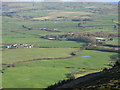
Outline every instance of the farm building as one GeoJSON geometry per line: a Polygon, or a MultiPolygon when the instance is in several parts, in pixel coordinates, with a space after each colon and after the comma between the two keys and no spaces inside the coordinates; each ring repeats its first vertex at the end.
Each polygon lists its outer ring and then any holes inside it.
{"type": "Polygon", "coordinates": [[[97,37],[96,36],[96,41],[109,41],[110,39],[103,38],[97,37]]]}
{"type": "Polygon", "coordinates": [[[7,49],[14,48],[33,48],[33,45],[29,44],[13,44],[11,45],[5,45],[1,48],[9,48],[7,49]]]}
{"type": "Polygon", "coordinates": [[[47,38],[50,40],[55,40],[55,38],[47,38]]]}

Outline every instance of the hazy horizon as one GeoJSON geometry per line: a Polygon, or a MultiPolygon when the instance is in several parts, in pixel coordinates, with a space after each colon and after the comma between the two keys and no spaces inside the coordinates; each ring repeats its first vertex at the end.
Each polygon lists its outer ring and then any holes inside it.
{"type": "Polygon", "coordinates": [[[119,0],[0,0],[3,2],[119,2],[119,0]]]}

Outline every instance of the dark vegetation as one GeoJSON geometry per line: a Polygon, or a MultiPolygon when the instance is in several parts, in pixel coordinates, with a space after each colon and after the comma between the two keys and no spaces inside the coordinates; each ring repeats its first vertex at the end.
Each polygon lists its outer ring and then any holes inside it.
{"type": "Polygon", "coordinates": [[[107,52],[113,52],[120,53],[120,51],[117,47],[117,49],[113,48],[106,48],[98,46],[97,47],[95,46],[90,46],[83,48],[86,50],[94,50],[107,52]]]}
{"type": "Polygon", "coordinates": [[[96,40],[97,37],[106,38],[106,39],[109,38],[109,40],[114,40],[111,38],[115,37],[119,37],[120,36],[116,33],[115,35],[115,33],[101,32],[94,32],[96,33],[90,32],[92,33],[78,32],[75,33],[73,32],[70,33],[62,35],[47,35],[40,38],[50,39],[48,38],[54,38],[56,40],[67,40],[74,41],[83,42],[90,43],[88,42],[94,43],[98,43],[96,40]]]}
{"type": "Polygon", "coordinates": [[[46,90],[59,90],[57,89],[61,90],[69,88],[69,90],[92,90],[90,89],[95,90],[119,90],[120,88],[120,76],[119,78],[120,74],[120,58],[118,59],[116,59],[118,57],[115,55],[111,57],[115,59],[114,60],[116,60],[116,62],[110,69],[104,68],[103,71],[95,73],[89,74],[79,78],[75,79],[74,80],[74,76],[72,76],[68,79],[66,80],[60,81],[57,83],[53,85],[52,85],[45,89],[46,90]]]}
{"type": "Polygon", "coordinates": [[[107,41],[113,41],[113,37],[120,37],[119,34],[115,33],[101,32],[94,32],[96,33],[90,32],[89,33],[87,32],[88,33],[82,32],[84,33],[79,32],[79,33],[77,32],[73,33],[75,32],[70,32],[72,33],[68,33],[63,35],[49,35],[43,36],[40,38],[49,39],[56,40],[71,41],[84,42],[88,43],[88,46],[84,47],[85,50],[95,50],[100,51],[111,52],[115,52],[119,53],[120,52],[119,47],[119,45],[116,45],[106,44],[107,41]],[[100,46],[106,46],[110,48],[102,47],[100,46]]]}

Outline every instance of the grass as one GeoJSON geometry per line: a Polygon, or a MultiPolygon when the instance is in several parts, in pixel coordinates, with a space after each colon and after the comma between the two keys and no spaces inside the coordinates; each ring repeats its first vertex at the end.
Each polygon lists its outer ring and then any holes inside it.
{"type": "Polygon", "coordinates": [[[13,18],[5,16],[3,17],[2,18],[2,22],[10,22],[15,23],[13,22],[18,22],[23,21],[21,19],[13,17],[13,18]]]}
{"type": "Polygon", "coordinates": [[[29,62],[18,64],[17,67],[12,68],[8,68],[3,75],[3,87],[10,88],[44,88],[59,81],[60,80],[66,79],[68,76],[70,74],[74,72],[81,72],[81,73],[85,71],[94,70],[94,69],[97,70],[107,66],[104,64],[108,64],[108,63],[110,60],[109,56],[115,53],[102,52],[98,51],[90,51],[87,50],[79,52],[78,56],[75,57],[70,59],[57,60],[53,60],[35,61],[29,62]],[[81,57],[84,55],[89,55],[92,57],[81,57]],[[75,67],[73,68],[64,68],[66,67],[75,67]],[[26,78],[30,78],[30,80],[25,80],[26,78]],[[97,52],[97,56],[96,54],[97,52]],[[83,69],[84,68],[86,69],[83,69]]]}
{"type": "MultiPolygon", "coordinates": [[[[35,17],[47,15],[50,11],[33,11],[29,12],[25,12],[20,14],[22,16],[24,16],[35,17]]],[[[19,15],[19,14],[18,13],[18,15],[19,15]]]]}
{"type": "Polygon", "coordinates": [[[113,38],[113,41],[109,41],[105,42],[108,44],[117,45],[119,44],[118,39],[118,37],[113,38]]]}
{"type": "Polygon", "coordinates": [[[70,72],[66,69],[62,68],[54,68],[48,67],[50,68],[42,67],[38,66],[40,67],[20,67],[7,69],[5,74],[4,74],[2,78],[3,78],[3,87],[10,88],[45,88],[45,87],[55,83],[56,81],[56,83],[60,80],[64,79],[67,77],[63,74],[67,73],[66,74],[70,72]],[[26,78],[30,78],[30,80],[25,80],[26,78]],[[12,84],[9,83],[13,82],[12,83],[12,84]]]}
{"type": "MultiPolygon", "coordinates": [[[[52,18],[56,19],[55,18],[59,19],[56,17],[62,17],[60,16],[65,17],[69,17],[70,18],[74,16],[79,16],[77,17],[81,18],[80,15],[82,16],[83,15],[92,15],[92,13],[88,12],[90,13],[86,12],[70,12],[64,11],[66,12],[59,11],[55,12],[52,12],[47,15],[44,17],[37,17],[32,19],[38,20],[42,20],[44,18],[54,19],[52,18]]],[[[43,11],[43,13],[44,13],[44,12],[43,11]]]]}
{"type": "Polygon", "coordinates": [[[74,75],[75,78],[81,77],[87,75],[87,74],[91,74],[97,72],[98,72],[98,70],[94,71],[96,70],[89,70],[86,72],[82,72],[74,75]]]}
{"type": "Polygon", "coordinates": [[[111,33],[115,32],[113,33],[118,32],[112,29],[92,29],[94,30],[90,29],[92,30],[87,30],[84,32],[113,32],[111,33]]]}
{"type": "Polygon", "coordinates": [[[40,28],[45,27],[49,27],[53,28],[66,27],[71,26],[71,27],[76,25],[76,22],[68,21],[35,21],[33,22],[29,24],[30,23],[25,23],[25,25],[29,26],[30,24],[30,27],[35,28],[39,28],[42,27],[40,28]]]}
{"type": "Polygon", "coordinates": [[[18,61],[22,61],[35,59],[40,58],[51,58],[62,57],[66,57],[71,55],[69,54],[77,49],[69,48],[33,48],[29,49],[25,48],[20,48],[18,49],[13,49],[9,50],[11,49],[3,51],[2,57],[3,55],[2,60],[3,58],[2,62],[7,64],[11,64],[18,61]]]}
{"type": "Polygon", "coordinates": [[[0,82],[1,80],[0,84],[0,88],[2,88],[2,74],[0,74],[0,82]]]}
{"type": "Polygon", "coordinates": [[[34,43],[42,41],[49,41],[44,39],[38,38],[4,38],[3,40],[3,44],[12,44],[19,43],[17,44],[24,43],[34,43]]]}
{"type": "Polygon", "coordinates": [[[71,47],[75,48],[74,47],[80,48],[78,47],[82,47],[87,44],[84,44],[86,43],[72,41],[47,41],[45,42],[41,42],[39,43],[40,47],[50,47],[61,48],[59,47],[66,48],[73,48],[71,47]]]}
{"type": "MultiPolygon", "coordinates": [[[[80,68],[95,69],[99,69],[104,66],[107,66],[103,64],[105,64],[109,62],[110,58],[109,56],[110,56],[115,53],[104,52],[98,51],[87,50],[83,50],[85,51],[82,51],[77,54],[79,55],[75,57],[70,59],[56,60],[48,61],[37,61],[30,63],[32,62],[27,62],[26,64],[27,66],[27,63],[29,63],[28,66],[29,64],[34,66],[34,65],[38,66],[36,65],[39,64],[37,65],[41,64],[41,66],[45,66],[46,64],[46,67],[49,66],[47,67],[55,65],[55,67],[62,67],[60,66],[64,67],[62,66],[66,67],[69,66],[73,67],[71,66],[78,68],[82,67],[80,68]],[[89,55],[92,57],[81,57],[85,55],[89,55]],[[97,52],[97,56],[96,54],[97,52]],[[38,63],[36,62],[40,62],[38,63]]],[[[25,64],[24,62],[23,65],[25,64]]]]}

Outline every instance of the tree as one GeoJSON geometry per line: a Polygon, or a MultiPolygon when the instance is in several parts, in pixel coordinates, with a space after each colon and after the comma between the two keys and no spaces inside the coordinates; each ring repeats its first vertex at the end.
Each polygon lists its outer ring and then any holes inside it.
{"type": "Polygon", "coordinates": [[[114,25],[114,29],[118,28],[116,27],[118,26],[114,25]]]}
{"type": "Polygon", "coordinates": [[[111,41],[113,41],[113,38],[110,38],[111,41]]]}
{"type": "Polygon", "coordinates": [[[73,51],[71,54],[71,55],[75,56],[76,55],[73,51]]]}
{"type": "Polygon", "coordinates": [[[82,23],[78,23],[78,27],[82,27],[82,23]]]}

